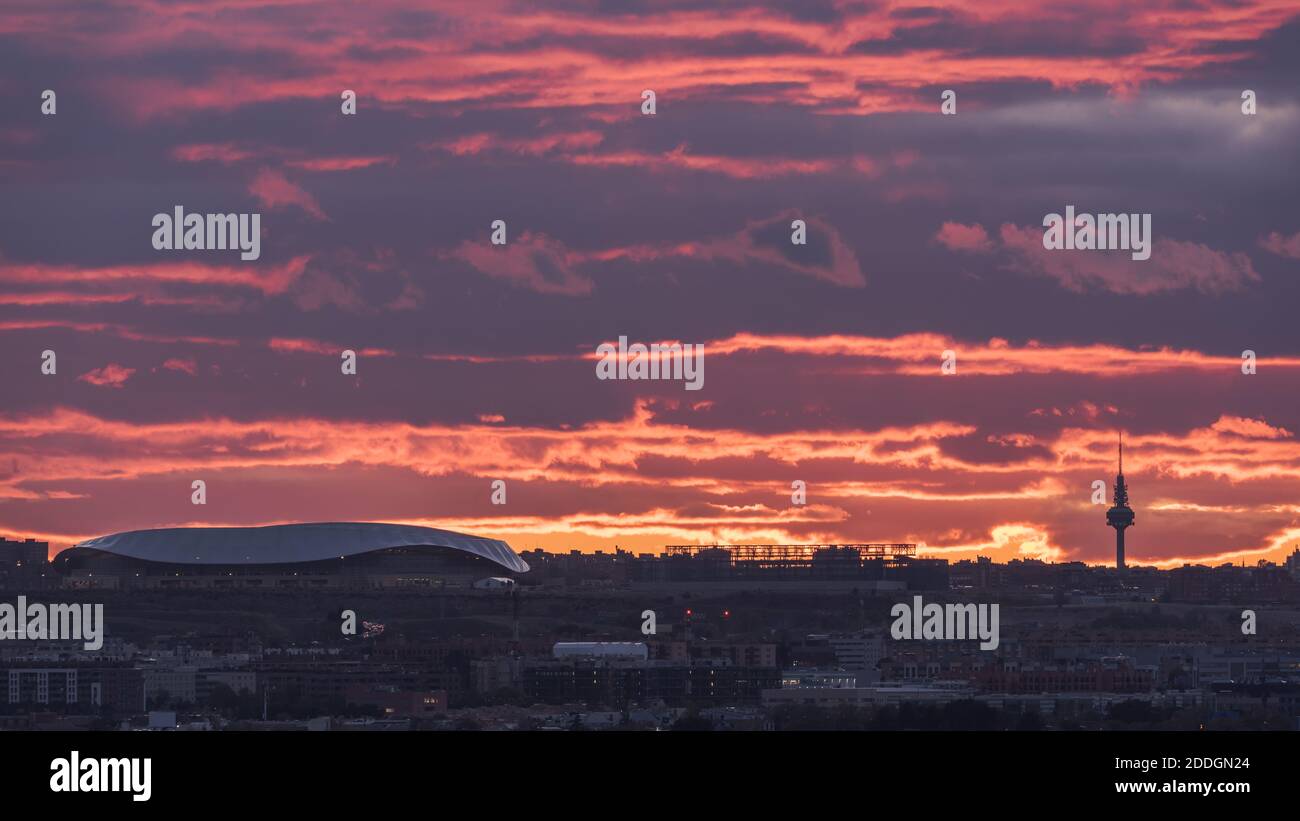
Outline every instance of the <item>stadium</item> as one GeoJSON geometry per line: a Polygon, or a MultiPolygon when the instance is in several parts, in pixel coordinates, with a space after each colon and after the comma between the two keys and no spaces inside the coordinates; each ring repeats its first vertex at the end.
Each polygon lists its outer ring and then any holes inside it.
{"type": "Polygon", "coordinates": [[[67,588],[223,588],[242,589],[468,587],[483,577],[510,577],[528,571],[530,566],[503,541],[420,526],[373,523],[314,523],[251,527],[197,527],[131,531],[90,539],[59,553],[51,563],[67,588]]]}

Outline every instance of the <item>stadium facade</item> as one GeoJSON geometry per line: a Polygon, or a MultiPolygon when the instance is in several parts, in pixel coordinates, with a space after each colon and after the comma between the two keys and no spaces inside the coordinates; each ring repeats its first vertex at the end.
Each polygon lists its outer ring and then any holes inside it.
{"type": "Polygon", "coordinates": [[[378,523],[311,523],[253,527],[196,527],[132,531],[90,539],[58,554],[52,563],[64,586],[94,588],[250,589],[466,587],[485,577],[508,577],[529,571],[529,565],[503,541],[426,527],[378,523]]]}

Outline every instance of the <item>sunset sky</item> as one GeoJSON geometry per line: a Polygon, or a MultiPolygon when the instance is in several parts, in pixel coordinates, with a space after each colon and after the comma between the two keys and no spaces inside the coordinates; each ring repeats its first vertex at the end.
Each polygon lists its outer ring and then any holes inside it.
{"type": "Polygon", "coordinates": [[[7,0],[0,22],[0,536],[48,538],[55,551],[94,535],[151,527],[349,520],[418,523],[506,539],[514,548],[657,551],[669,543],[907,541],[930,557],[1114,561],[1114,539],[1091,483],[1114,481],[1116,430],[1126,431],[1125,471],[1137,520],[1126,539],[1129,564],[1281,560],[1300,539],[1300,4],[1292,2],[1011,3],[841,2],[340,2],[7,0]],[[1155,244],[1149,261],[1121,252],[1044,251],[1042,218],[1070,205],[1082,212],[1151,213],[1155,244]],[[261,213],[261,259],[244,262],[235,251],[154,251],[151,218],[180,204],[188,212],[261,213]],[[597,380],[595,349],[619,338],[705,344],[705,384],[597,380]],[[807,221],[809,244],[790,245],[791,220],[807,221]],[[360,353],[357,376],[339,372],[343,349],[360,353]],[[508,246],[488,242],[495,219],[507,221],[508,246]],[[957,115],[939,113],[943,89],[957,91],[957,115]],[[207,505],[191,505],[192,480],[207,482],[207,505]],[[342,90],[357,91],[357,115],[340,112],[342,90]],[[57,92],[57,114],[41,114],[42,90],[57,92]],[[807,482],[807,506],[791,504],[793,481],[807,482]],[[1257,93],[1258,114],[1241,113],[1242,90],[1257,93]],[[940,373],[943,350],[957,352],[957,374],[940,373]],[[490,503],[494,479],[506,481],[507,505],[490,503]],[[40,373],[45,349],[57,352],[57,375],[40,373]],[[656,91],[657,113],[642,115],[642,90],[656,91]],[[1242,351],[1257,352],[1258,373],[1242,374],[1242,351]]]}

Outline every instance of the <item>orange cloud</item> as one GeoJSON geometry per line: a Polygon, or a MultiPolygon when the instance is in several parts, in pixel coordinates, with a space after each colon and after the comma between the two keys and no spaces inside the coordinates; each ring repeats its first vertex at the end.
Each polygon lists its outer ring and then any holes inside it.
{"type": "MultiPolygon", "coordinates": [[[[976,433],[972,426],[941,422],[907,427],[812,429],[773,433],[719,428],[703,438],[691,425],[666,423],[649,402],[641,402],[632,417],[560,430],[511,425],[499,414],[481,414],[479,423],[453,426],[328,421],[310,418],[132,424],[70,411],[0,419],[0,465],[22,461],[22,471],[0,477],[0,498],[49,499],[51,491],[88,500],[110,487],[180,476],[220,476],[227,493],[272,471],[284,482],[320,483],[335,475],[379,489],[374,470],[402,470],[388,480],[408,489],[413,481],[452,481],[469,475],[511,481],[514,503],[509,511],[466,512],[438,520],[478,532],[532,534],[526,538],[568,537],[580,544],[718,541],[916,541],[926,556],[1062,559],[1080,557],[1077,528],[1083,523],[1091,546],[1105,545],[1108,532],[1089,498],[1091,482],[1114,471],[1114,438],[1109,430],[1064,428],[1052,438],[1010,433],[1009,442],[1036,449],[1013,463],[969,462],[948,452],[943,444],[976,433]],[[568,489],[557,497],[560,509],[532,512],[519,499],[558,484],[568,489]],[[790,477],[807,478],[810,503],[802,509],[788,504],[790,477]]],[[[1125,467],[1139,512],[1140,546],[1165,545],[1184,552],[1147,554],[1142,563],[1172,563],[1186,556],[1244,555],[1276,558],[1282,548],[1276,537],[1300,511],[1250,493],[1300,486],[1300,444],[1265,421],[1223,417],[1208,427],[1183,432],[1130,435],[1125,467]],[[1221,516],[1231,508],[1234,522],[1226,532],[1187,523],[1192,515],[1221,516]],[[1224,505],[1224,488],[1234,488],[1240,501],[1224,505]]]]}
{"type": "Polygon", "coordinates": [[[141,282],[184,283],[255,289],[269,295],[284,292],[305,270],[311,256],[300,255],[279,266],[214,265],[190,261],[163,262],[95,267],[65,265],[0,263],[0,282],[45,285],[52,283],[72,283],[116,285],[136,285],[141,282]]]}

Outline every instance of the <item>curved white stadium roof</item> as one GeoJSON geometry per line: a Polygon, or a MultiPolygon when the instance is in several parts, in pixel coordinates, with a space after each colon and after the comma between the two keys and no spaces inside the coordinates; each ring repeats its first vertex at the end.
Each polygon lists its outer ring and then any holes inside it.
{"type": "Polygon", "coordinates": [[[87,548],[135,559],[180,564],[272,564],[318,561],[356,555],[389,548],[427,546],[450,548],[486,558],[516,572],[527,572],[530,566],[503,541],[479,537],[428,527],[379,523],[309,523],[254,527],[216,527],[172,528],[124,532],[95,538],[76,544],[74,548],[87,548]]]}

